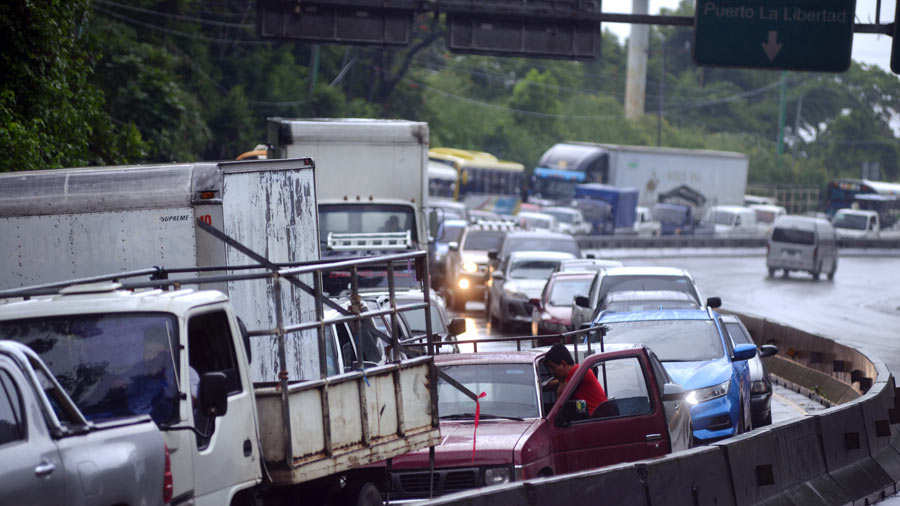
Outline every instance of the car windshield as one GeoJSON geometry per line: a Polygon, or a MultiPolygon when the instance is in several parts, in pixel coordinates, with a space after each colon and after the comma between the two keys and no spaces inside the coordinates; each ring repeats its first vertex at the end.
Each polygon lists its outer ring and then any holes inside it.
{"type": "Polygon", "coordinates": [[[329,233],[358,233],[411,232],[412,240],[416,242],[415,218],[412,207],[400,205],[372,204],[363,205],[321,204],[319,209],[320,241],[327,241],[329,233]]]}
{"type": "MultiPolygon", "coordinates": [[[[402,311],[400,314],[412,336],[426,334],[425,309],[415,309],[417,310],[402,311]]],[[[432,302],[430,309],[431,317],[432,333],[444,335],[447,331],[440,316],[438,307],[432,302]]],[[[417,303],[421,303],[422,300],[415,301],[411,300],[408,301],[400,301],[397,305],[403,305],[417,303]]]]}
{"type": "Polygon", "coordinates": [[[500,231],[486,231],[470,231],[466,234],[463,249],[474,251],[498,251],[503,241],[504,233],[500,231]]]}
{"type": "MultiPolygon", "coordinates": [[[[534,366],[530,364],[514,363],[480,364],[442,366],[440,370],[476,394],[486,393],[479,401],[481,415],[487,419],[494,416],[520,418],[536,418],[540,416],[536,388],[534,366]]],[[[441,378],[438,378],[438,409],[441,418],[474,418],[476,406],[473,400],[441,378]]]]}
{"type": "Polygon", "coordinates": [[[661,361],[705,361],[721,358],[724,354],[723,344],[713,320],[649,320],[630,322],[606,322],[607,332],[604,338],[604,343],[622,343],[643,344],[654,350],[661,361]]]}
{"type": "Polygon", "coordinates": [[[171,350],[178,344],[178,321],[173,315],[162,313],[120,313],[106,314],[47,317],[0,322],[0,339],[14,340],[29,346],[39,355],[87,419],[96,422],[137,415],[150,415],[158,425],[173,423],[177,418],[178,397],[175,361],[171,350]]]}
{"type": "Polygon", "coordinates": [[[514,279],[547,279],[550,275],[559,265],[559,261],[545,260],[524,260],[513,263],[509,270],[509,278],[514,279]]]}
{"type": "Polygon", "coordinates": [[[607,276],[602,280],[601,291],[598,300],[604,300],[607,294],[614,292],[627,291],[656,291],[661,290],[676,291],[688,294],[699,303],[699,298],[690,279],[684,276],[627,275],[621,276],[607,276]]]}
{"type": "Polygon", "coordinates": [[[504,254],[508,255],[513,252],[530,250],[564,252],[570,253],[577,257],[580,256],[580,250],[574,239],[569,238],[532,236],[530,237],[508,237],[506,243],[504,243],[505,250],[504,254]]]}
{"type": "Polygon", "coordinates": [[[714,223],[721,225],[728,225],[730,226],[734,224],[735,218],[736,215],[732,213],[721,211],[714,213],[714,223]]]}
{"type": "Polygon", "coordinates": [[[808,230],[803,230],[788,228],[774,228],[771,241],[797,244],[812,245],[815,243],[815,237],[813,232],[808,230]]]}
{"type": "Polygon", "coordinates": [[[833,225],[838,228],[841,228],[857,230],[865,230],[867,226],[868,217],[864,215],[837,213],[834,218],[833,225]]]}
{"type": "Polygon", "coordinates": [[[464,225],[447,225],[442,228],[440,237],[438,239],[439,242],[445,243],[454,242],[458,242],[465,228],[464,225]]]}
{"type": "Polygon", "coordinates": [[[587,294],[592,278],[586,277],[582,278],[558,279],[553,282],[548,302],[550,305],[559,306],[570,306],[575,296],[583,296],[587,294]]]}
{"type": "Polygon", "coordinates": [[[699,307],[697,304],[687,300],[624,300],[620,301],[612,301],[605,305],[605,310],[609,312],[625,312],[648,311],[670,309],[694,309],[699,307]]]}

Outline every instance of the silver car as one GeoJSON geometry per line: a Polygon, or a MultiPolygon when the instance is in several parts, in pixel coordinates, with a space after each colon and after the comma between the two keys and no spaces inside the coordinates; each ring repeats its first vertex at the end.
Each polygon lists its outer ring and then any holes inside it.
{"type": "MultiPolygon", "coordinates": [[[[751,383],[751,405],[752,424],[754,428],[771,424],[772,418],[771,411],[772,383],[764,362],[760,359],[776,354],[778,350],[775,345],[763,345],[758,347],[758,354],[748,361],[751,383]]],[[[747,329],[738,317],[731,315],[723,315],[721,319],[734,344],[755,344],[747,329]]]]}
{"type": "Polygon", "coordinates": [[[486,309],[489,321],[501,331],[506,329],[513,322],[530,324],[532,319],[533,305],[532,300],[539,298],[546,282],[562,260],[574,257],[573,253],[546,251],[515,251],[492,273],[490,291],[486,309]]]}

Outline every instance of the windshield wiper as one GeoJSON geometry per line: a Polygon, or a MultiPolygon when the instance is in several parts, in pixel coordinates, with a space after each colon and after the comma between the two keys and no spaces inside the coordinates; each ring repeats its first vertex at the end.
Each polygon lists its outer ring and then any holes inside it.
{"type": "MultiPolygon", "coordinates": [[[[469,419],[474,420],[476,414],[472,413],[457,413],[459,414],[445,415],[440,417],[440,419],[455,420],[465,419],[469,419]]],[[[523,421],[525,418],[517,417],[482,413],[480,415],[480,419],[505,419],[519,421],[523,421]]]]}

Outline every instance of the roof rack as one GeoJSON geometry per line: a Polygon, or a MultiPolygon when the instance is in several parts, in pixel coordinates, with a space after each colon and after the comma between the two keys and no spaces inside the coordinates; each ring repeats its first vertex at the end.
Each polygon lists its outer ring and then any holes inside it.
{"type": "Polygon", "coordinates": [[[330,232],[327,237],[327,249],[335,251],[374,250],[404,250],[412,248],[411,231],[399,232],[361,233],[336,233],[330,232]]]}

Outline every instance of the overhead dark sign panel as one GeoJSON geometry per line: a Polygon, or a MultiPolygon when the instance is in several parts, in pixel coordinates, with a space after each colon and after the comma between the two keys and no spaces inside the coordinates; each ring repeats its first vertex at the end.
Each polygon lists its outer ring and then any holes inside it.
{"type": "Polygon", "coordinates": [[[850,65],[856,0],[698,0],[696,5],[694,59],[700,65],[836,72],[846,71],[850,65]]]}
{"type": "Polygon", "coordinates": [[[260,36],[264,38],[289,39],[347,44],[407,45],[410,40],[411,25],[418,2],[414,0],[320,0],[258,0],[258,19],[260,36]]]}
{"type": "Polygon", "coordinates": [[[547,57],[585,60],[595,60],[600,54],[601,40],[600,22],[595,19],[601,12],[601,2],[597,0],[533,0],[525,2],[518,0],[444,0],[439,2],[439,9],[447,14],[448,33],[447,40],[448,48],[454,52],[511,56],[547,57]]]}

